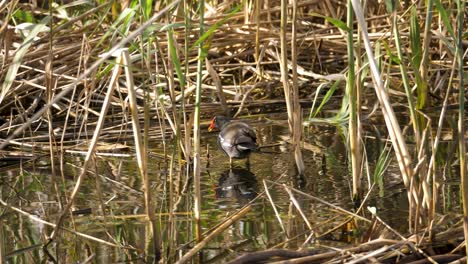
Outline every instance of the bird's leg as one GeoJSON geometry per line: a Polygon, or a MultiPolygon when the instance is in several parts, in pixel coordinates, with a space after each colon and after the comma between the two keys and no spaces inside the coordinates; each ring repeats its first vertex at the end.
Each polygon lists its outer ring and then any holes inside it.
{"type": "Polygon", "coordinates": [[[229,156],[230,160],[230,167],[232,170],[233,165],[232,167],[232,158],[230,157],[229,156]]]}
{"type": "Polygon", "coordinates": [[[250,158],[251,157],[247,156],[246,163],[246,167],[249,172],[250,170],[250,158]]]}

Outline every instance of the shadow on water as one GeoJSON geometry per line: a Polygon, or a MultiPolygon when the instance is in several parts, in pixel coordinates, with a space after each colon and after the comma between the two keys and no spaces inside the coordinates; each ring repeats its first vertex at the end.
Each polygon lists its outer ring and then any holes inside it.
{"type": "MultiPolygon", "coordinates": [[[[293,157],[286,141],[288,133],[287,124],[284,120],[271,120],[257,123],[251,122],[257,131],[259,146],[268,146],[250,156],[250,170],[243,159],[236,161],[233,168],[229,168],[229,159],[216,147],[216,134],[204,134],[202,143],[209,148],[210,167],[202,169],[202,225],[205,231],[215,226],[242,206],[251,203],[252,210],[209,243],[202,252],[207,263],[222,263],[242,252],[266,249],[274,246],[295,249],[302,247],[313,247],[319,240],[321,244],[336,246],[358,242],[366,228],[365,223],[345,229],[347,216],[324,204],[291,189],[292,188],[349,211],[353,210],[351,199],[351,181],[348,171],[346,144],[337,127],[325,125],[316,125],[306,128],[303,154],[307,171],[303,177],[297,176],[293,157]],[[271,200],[264,195],[265,185],[268,190],[271,200]]],[[[98,157],[94,168],[85,180],[73,207],[73,220],[69,218],[65,224],[68,229],[114,243],[117,247],[90,240],[65,230],[55,245],[57,258],[64,264],[83,260],[80,252],[89,252],[98,262],[109,263],[141,260],[145,247],[144,200],[135,159],[98,157]]],[[[38,222],[34,217],[53,223],[62,206],[57,202],[66,200],[72,189],[83,160],[81,156],[67,156],[61,169],[57,169],[53,178],[50,160],[44,158],[0,168],[1,198],[10,205],[32,215],[20,214],[10,208],[2,207],[0,236],[5,241],[4,250],[7,260],[12,263],[37,263],[46,259],[40,248],[52,229],[46,224],[38,222]]],[[[193,225],[192,210],[193,200],[191,188],[181,191],[176,211],[171,214],[169,208],[175,204],[170,201],[168,166],[159,158],[151,157],[149,171],[161,230],[164,252],[170,259],[176,254],[183,254],[193,238],[193,225]],[[166,237],[174,233],[174,237],[166,237]]],[[[405,226],[406,208],[406,196],[393,163],[386,175],[386,189],[383,196],[371,195],[369,205],[377,207],[380,211],[379,215],[392,226],[405,226]]],[[[365,146],[371,154],[376,143],[369,139],[365,146]]],[[[183,189],[183,180],[176,188],[183,189]]],[[[206,152],[202,161],[207,164],[206,152]]],[[[364,211],[364,217],[371,217],[364,211]]]]}

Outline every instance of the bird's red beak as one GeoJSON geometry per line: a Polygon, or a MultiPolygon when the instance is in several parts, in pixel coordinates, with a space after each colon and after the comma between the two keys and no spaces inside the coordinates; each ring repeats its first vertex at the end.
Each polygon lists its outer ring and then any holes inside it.
{"type": "Polygon", "coordinates": [[[213,119],[211,122],[209,128],[208,126],[208,131],[211,132],[216,128],[215,124],[215,120],[213,119]]]}

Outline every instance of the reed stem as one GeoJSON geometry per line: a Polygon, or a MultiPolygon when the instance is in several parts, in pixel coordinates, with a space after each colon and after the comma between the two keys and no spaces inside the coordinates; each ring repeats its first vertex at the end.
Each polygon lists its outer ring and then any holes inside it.
{"type": "Polygon", "coordinates": [[[359,137],[359,114],[358,103],[360,99],[358,96],[355,75],[355,63],[353,33],[353,25],[354,21],[351,0],[347,0],[347,25],[348,29],[347,36],[348,69],[347,78],[347,89],[349,96],[350,113],[349,124],[349,138],[351,162],[351,169],[353,181],[353,200],[359,200],[361,193],[361,177],[360,173],[361,169],[360,167],[361,163],[361,148],[360,144],[361,140],[359,137]]]}
{"type": "MultiPolygon", "coordinates": [[[[456,0],[457,8],[457,36],[455,46],[456,44],[456,58],[458,62],[459,93],[458,99],[459,103],[458,123],[458,140],[460,171],[462,193],[463,209],[463,222],[465,242],[468,241],[468,176],[466,173],[466,162],[465,139],[465,103],[464,68],[463,49],[464,51],[463,39],[463,35],[466,30],[464,26],[464,18],[466,10],[465,6],[467,1],[461,0],[456,0]]],[[[468,246],[465,245],[466,254],[468,255],[468,246]]]]}
{"type": "MultiPolygon", "coordinates": [[[[201,150],[200,143],[200,118],[201,108],[200,110],[202,87],[202,75],[204,59],[206,53],[203,46],[205,41],[200,41],[198,48],[197,77],[196,89],[195,110],[194,125],[193,129],[194,133],[193,138],[194,155],[193,159],[194,171],[194,215],[196,234],[196,238],[199,243],[202,239],[201,220],[201,186],[200,173],[201,165],[200,154],[201,150]]],[[[200,37],[204,34],[204,9],[205,7],[204,0],[199,0],[199,16],[200,20],[199,25],[200,37]]]]}

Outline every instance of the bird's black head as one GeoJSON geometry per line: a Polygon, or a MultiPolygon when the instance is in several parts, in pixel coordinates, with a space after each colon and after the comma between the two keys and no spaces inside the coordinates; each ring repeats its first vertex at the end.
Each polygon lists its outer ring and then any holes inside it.
{"type": "Polygon", "coordinates": [[[228,117],[224,116],[215,116],[212,120],[208,129],[208,131],[220,130],[224,125],[225,124],[231,121],[232,120],[228,117]]]}

